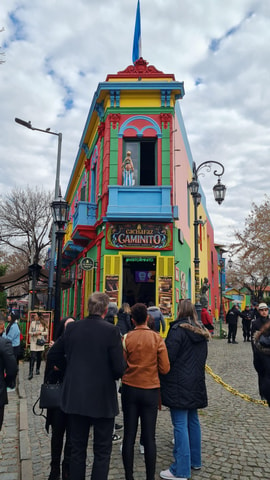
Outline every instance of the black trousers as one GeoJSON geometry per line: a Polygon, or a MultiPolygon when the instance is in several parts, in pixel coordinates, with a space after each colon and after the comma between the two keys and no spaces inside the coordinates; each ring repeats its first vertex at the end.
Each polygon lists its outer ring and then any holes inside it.
{"type": "Polygon", "coordinates": [[[155,435],[159,396],[159,389],[143,389],[129,386],[122,383],[122,406],[124,422],[124,434],[122,450],[122,455],[125,472],[125,476],[126,480],[134,480],[133,474],[134,452],[134,447],[138,425],[139,417],[141,421],[141,435],[144,448],[146,471],[146,480],[155,480],[156,448],[155,435]]]}
{"type": "Polygon", "coordinates": [[[228,341],[232,341],[231,340],[234,342],[236,338],[237,328],[237,324],[229,324],[228,327],[228,341]]]}
{"type": "Polygon", "coordinates": [[[112,438],[114,426],[114,418],[94,418],[86,416],[71,414],[69,417],[70,437],[71,445],[70,468],[70,480],[85,480],[86,460],[87,449],[90,427],[93,426],[94,432],[94,442],[93,446],[94,454],[94,460],[92,470],[91,480],[107,480],[109,471],[110,458],[112,447],[112,438]]]}
{"type": "Polygon", "coordinates": [[[43,351],[31,351],[30,362],[30,369],[32,369],[33,371],[35,360],[36,362],[36,370],[40,370],[41,361],[42,359],[42,355],[43,351]]]}
{"type": "Polygon", "coordinates": [[[66,470],[68,470],[70,461],[71,447],[70,437],[68,421],[68,415],[63,412],[59,407],[54,409],[49,409],[47,412],[47,419],[49,416],[50,423],[52,428],[51,443],[51,469],[56,471],[60,471],[60,465],[61,457],[64,441],[64,436],[66,436],[64,450],[64,454],[63,463],[65,466],[66,470]]]}
{"type": "Polygon", "coordinates": [[[4,404],[1,408],[0,406],[0,432],[2,427],[4,416],[4,404]]]}
{"type": "Polygon", "coordinates": [[[251,322],[250,320],[242,319],[242,323],[243,335],[244,339],[250,340],[251,331],[250,330],[251,322]]]}

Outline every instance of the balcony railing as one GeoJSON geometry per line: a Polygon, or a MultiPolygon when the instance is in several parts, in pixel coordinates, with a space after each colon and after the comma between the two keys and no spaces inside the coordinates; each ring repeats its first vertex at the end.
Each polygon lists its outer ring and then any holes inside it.
{"type": "Polygon", "coordinates": [[[171,203],[171,186],[135,186],[131,187],[119,186],[108,186],[109,198],[107,212],[106,216],[108,220],[137,220],[137,219],[153,221],[171,221],[178,216],[177,208],[173,207],[171,203]]]}

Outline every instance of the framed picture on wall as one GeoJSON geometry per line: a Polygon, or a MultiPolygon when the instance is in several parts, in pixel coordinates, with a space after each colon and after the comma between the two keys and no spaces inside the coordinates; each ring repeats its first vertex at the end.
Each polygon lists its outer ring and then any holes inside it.
{"type": "Polygon", "coordinates": [[[110,302],[115,303],[117,304],[118,300],[119,286],[119,276],[117,275],[107,275],[105,278],[105,293],[109,296],[110,300],[110,302]]]}
{"type": "Polygon", "coordinates": [[[178,281],[179,281],[179,268],[177,267],[175,267],[175,280],[178,281]]]}

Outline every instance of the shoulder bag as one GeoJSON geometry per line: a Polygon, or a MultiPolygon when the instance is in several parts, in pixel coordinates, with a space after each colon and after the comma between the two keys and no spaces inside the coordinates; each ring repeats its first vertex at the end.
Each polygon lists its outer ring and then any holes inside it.
{"type": "Polygon", "coordinates": [[[61,396],[62,384],[60,383],[51,384],[49,383],[45,383],[41,385],[39,402],[39,406],[41,409],[48,408],[46,409],[55,408],[59,408],[61,403],[61,396]]]}

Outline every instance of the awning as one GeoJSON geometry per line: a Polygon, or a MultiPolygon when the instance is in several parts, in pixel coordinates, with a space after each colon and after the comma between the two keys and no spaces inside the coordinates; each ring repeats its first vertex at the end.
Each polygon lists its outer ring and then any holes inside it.
{"type": "MultiPolygon", "coordinates": [[[[25,282],[29,282],[31,280],[32,276],[31,272],[28,267],[24,269],[16,272],[8,274],[10,275],[0,276],[0,290],[4,290],[9,288],[13,286],[19,285],[25,282]]],[[[41,268],[38,275],[38,282],[42,282],[42,284],[48,286],[49,270],[41,268]]],[[[61,288],[64,289],[70,288],[72,281],[63,276],[61,278],[61,288]]],[[[56,273],[54,271],[53,282],[55,286],[56,273]]]]}

